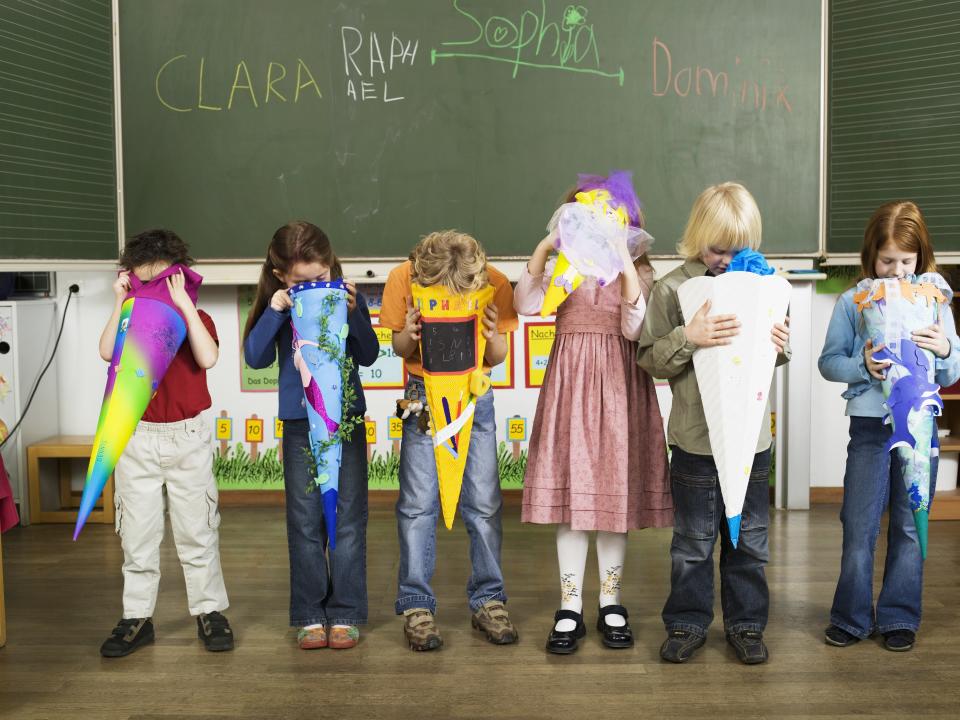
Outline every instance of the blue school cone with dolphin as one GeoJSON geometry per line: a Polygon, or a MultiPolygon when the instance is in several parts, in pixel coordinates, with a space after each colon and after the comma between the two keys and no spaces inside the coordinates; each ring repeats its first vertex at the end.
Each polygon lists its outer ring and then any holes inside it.
{"type": "Polygon", "coordinates": [[[896,450],[917,532],[922,558],[927,556],[932,458],[939,454],[939,442],[935,417],[942,413],[943,405],[935,379],[936,359],[932,352],[918,347],[911,338],[912,332],[939,322],[943,306],[949,302],[952,292],[944,279],[936,272],[903,279],[892,278],[861,281],[853,298],[875,345],[885,346],[873,354],[874,360],[891,362],[881,383],[888,413],[884,421],[894,427],[887,451],[896,450]]]}
{"type": "Polygon", "coordinates": [[[298,285],[288,290],[293,303],[291,314],[294,345],[294,363],[301,376],[309,425],[310,449],[315,467],[315,484],[320,491],[329,547],[334,549],[336,538],[337,507],[342,447],[338,433],[342,419],[343,394],[341,365],[345,360],[346,339],[349,331],[347,320],[347,291],[342,279],[328,282],[309,282],[298,285]]]}

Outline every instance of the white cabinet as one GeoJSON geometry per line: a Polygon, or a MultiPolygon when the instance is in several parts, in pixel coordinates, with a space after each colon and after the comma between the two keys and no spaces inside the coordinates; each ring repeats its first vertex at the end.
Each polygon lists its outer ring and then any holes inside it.
{"type": "MultiPolygon", "coordinates": [[[[57,334],[59,321],[55,300],[36,300],[0,301],[0,435],[5,437],[23,415],[28,400],[42,369],[50,357],[57,334]]],[[[29,496],[26,473],[26,449],[31,443],[59,434],[59,400],[56,365],[59,358],[54,360],[37,389],[28,413],[13,438],[5,444],[1,453],[10,478],[15,500],[19,505],[21,521],[24,525],[29,523],[29,496]]]]}

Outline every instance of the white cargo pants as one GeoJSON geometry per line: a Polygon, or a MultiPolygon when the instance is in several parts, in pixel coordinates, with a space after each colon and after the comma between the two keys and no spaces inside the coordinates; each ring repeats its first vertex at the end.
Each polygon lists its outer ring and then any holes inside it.
{"type": "Polygon", "coordinates": [[[218,493],[212,470],[212,447],[209,427],[201,415],[188,420],[170,423],[140,422],[118,462],[115,471],[116,530],[121,539],[124,556],[123,618],[148,618],[154,614],[160,578],[160,546],[164,533],[164,487],[176,546],[184,575],[190,615],[226,610],[228,602],[220,564],[218,493]]]}

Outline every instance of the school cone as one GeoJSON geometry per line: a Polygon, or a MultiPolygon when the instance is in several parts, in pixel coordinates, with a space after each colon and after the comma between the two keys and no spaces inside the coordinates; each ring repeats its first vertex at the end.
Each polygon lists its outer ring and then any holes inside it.
{"type": "Polygon", "coordinates": [[[912,340],[912,332],[939,323],[944,309],[948,312],[952,291],[940,274],[929,273],[918,276],[915,281],[894,279],[863,280],[857,287],[854,300],[875,346],[882,343],[883,347],[873,354],[874,360],[891,362],[881,383],[888,414],[886,418],[894,430],[887,445],[888,452],[895,450],[900,463],[908,502],[913,515],[922,557],[927,556],[929,508],[931,502],[932,458],[939,450],[936,416],[942,412],[943,404],[936,381],[936,359],[931,351],[920,348],[912,340]]]}
{"type": "Polygon", "coordinates": [[[691,320],[707,300],[711,300],[710,315],[735,314],[741,324],[740,333],[727,345],[698,348],[693,356],[694,368],[700,391],[712,453],[717,469],[731,544],[737,548],[741,525],[741,514],[750,478],[756,447],[763,423],[770,420],[763,417],[776,363],[777,351],[770,337],[771,328],[775,323],[784,321],[791,291],[789,282],[780,276],[729,271],[721,275],[691,278],[678,287],[678,297],[683,316],[691,320]]]}
{"type": "Polygon", "coordinates": [[[188,268],[175,266],[148,283],[141,282],[132,273],[129,277],[131,293],[122,305],[112,358],[108,370],[104,394],[73,537],[77,539],[136,427],[186,336],[186,321],[174,306],[166,289],[166,278],[176,272],[183,272],[187,294],[195,302],[202,278],[188,268]]]}
{"type": "Polygon", "coordinates": [[[490,389],[490,379],[483,371],[482,364],[486,343],[482,330],[482,321],[486,307],[493,298],[495,292],[491,286],[463,295],[455,295],[442,286],[423,287],[413,283],[412,292],[414,303],[421,315],[421,354],[425,387],[430,416],[442,511],[446,527],[452,530],[468,453],[476,399],[490,389]]]}
{"type": "Polygon", "coordinates": [[[333,349],[342,357],[344,353],[348,331],[347,318],[347,291],[342,279],[330,282],[311,282],[298,285],[289,291],[294,306],[291,315],[294,334],[294,363],[300,374],[305,396],[312,456],[315,463],[315,484],[320,491],[329,547],[333,550],[336,541],[337,505],[342,446],[338,438],[343,409],[343,390],[341,384],[341,369],[337,360],[324,347],[333,349]],[[321,336],[326,326],[325,337],[321,336]]]}
{"type": "Polygon", "coordinates": [[[560,305],[581,285],[585,278],[570,262],[564,253],[559,252],[552,276],[546,291],[540,313],[541,317],[546,317],[555,313],[560,305]]]}

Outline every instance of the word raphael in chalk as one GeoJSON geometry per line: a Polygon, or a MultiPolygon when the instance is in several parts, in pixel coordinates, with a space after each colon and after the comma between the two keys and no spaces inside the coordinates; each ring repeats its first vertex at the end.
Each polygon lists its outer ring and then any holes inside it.
{"type": "MultiPolygon", "coordinates": [[[[210,111],[232,110],[235,102],[256,108],[271,103],[300,102],[301,95],[323,97],[311,71],[303,59],[297,58],[295,77],[283,63],[271,61],[265,67],[262,84],[256,81],[244,59],[237,61],[228,97],[226,92],[211,92],[205,98],[205,58],[201,56],[196,65],[196,70],[186,54],[181,54],[171,58],[161,65],[155,76],[155,92],[160,103],[168,110],[185,113],[194,109],[210,111]],[[196,78],[196,100],[190,99],[187,89],[193,87],[193,78],[196,78]],[[258,101],[258,88],[262,88],[262,100],[258,101]]],[[[222,89],[226,84],[217,86],[222,89]]]]}
{"type": "Polygon", "coordinates": [[[792,106],[787,96],[788,85],[782,78],[762,77],[771,73],[771,60],[764,58],[760,62],[759,72],[751,71],[739,56],[735,56],[733,69],[716,71],[708,67],[699,65],[688,65],[678,69],[674,68],[673,57],[668,44],[654,36],[652,50],[652,67],[653,81],[652,94],[659,97],[673,95],[680,97],[703,96],[714,98],[731,98],[735,105],[752,105],[754,110],[765,111],[769,100],[771,108],[782,108],[792,114],[792,106]]]}
{"type": "Polygon", "coordinates": [[[395,64],[398,68],[408,62],[411,67],[415,61],[419,40],[405,42],[394,33],[391,33],[389,57],[385,61],[377,33],[371,31],[368,37],[367,50],[363,53],[364,39],[363,33],[355,27],[341,26],[341,37],[345,71],[347,78],[346,95],[356,101],[377,100],[377,86],[373,81],[378,74],[384,78],[382,97],[384,103],[404,100],[404,96],[390,96],[386,75],[394,70],[395,64]],[[356,75],[359,81],[355,84],[352,75],[356,75]],[[367,67],[367,75],[364,75],[363,67],[367,67]],[[372,81],[363,80],[367,76],[372,81]]]}
{"type": "Polygon", "coordinates": [[[472,12],[461,7],[462,0],[453,0],[453,8],[475,28],[475,35],[466,40],[453,40],[439,43],[444,47],[458,47],[468,51],[445,51],[431,50],[431,65],[441,58],[465,58],[507,63],[513,66],[512,77],[516,78],[520,67],[557,70],[588,74],[617,79],[621,87],[624,81],[623,67],[619,67],[616,71],[606,71],[600,68],[600,54],[594,25],[587,23],[588,9],[582,5],[567,5],[559,22],[547,21],[547,0],[540,0],[539,13],[529,9],[523,10],[516,22],[500,15],[491,15],[483,21],[479,8],[472,12]]]}

